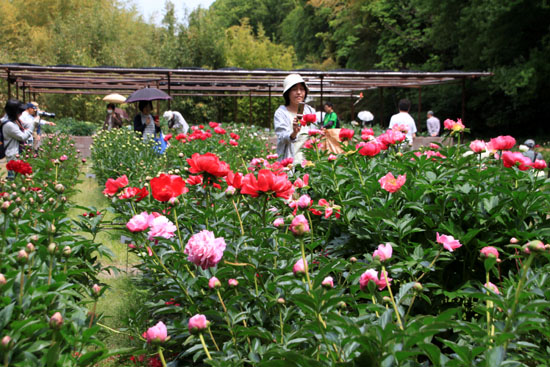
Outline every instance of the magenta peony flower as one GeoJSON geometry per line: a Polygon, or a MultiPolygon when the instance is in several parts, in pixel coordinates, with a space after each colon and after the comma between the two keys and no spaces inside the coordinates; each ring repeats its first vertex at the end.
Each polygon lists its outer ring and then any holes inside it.
{"type": "Polygon", "coordinates": [[[303,235],[304,233],[308,233],[310,230],[309,224],[307,220],[304,215],[300,214],[293,219],[290,226],[291,231],[296,235],[303,235]]]}
{"type": "Polygon", "coordinates": [[[205,316],[201,314],[197,314],[189,319],[188,325],[189,333],[194,334],[208,328],[209,324],[209,323],[205,316]]]}
{"type": "Polygon", "coordinates": [[[146,212],[142,212],[141,214],[136,215],[130,219],[130,220],[126,225],[129,230],[133,232],[138,232],[146,230],[154,219],[153,215],[146,212]]]}
{"type": "Polygon", "coordinates": [[[155,326],[151,327],[146,331],[144,336],[146,339],[148,343],[161,343],[167,340],[167,329],[165,325],[162,321],[159,321],[155,326]]]}
{"type": "Polygon", "coordinates": [[[383,290],[388,284],[391,285],[392,278],[389,278],[387,272],[388,271],[382,271],[379,280],[375,281],[377,285],[379,290],[383,290]],[[387,277],[387,281],[386,283],[386,279],[387,277]]]}
{"type": "Polygon", "coordinates": [[[321,284],[322,284],[323,287],[328,288],[334,288],[334,282],[332,277],[330,276],[326,276],[328,277],[325,277],[321,284]]]}
{"type": "Polygon", "coordinates": [[[547,167],[547,163],[543,160],[541,160],[537,159],[533,164],[533,168],[538,170],[542,170],[546,168],[547,167]]]}
{"type": "Polygon", "coordinates": [[[386,245],[380,244],[378,247],[378,249],[374,251],[373,255],[373,259],[377,257],[378,257],[381,262],[385,261],[391,258],[392,256],[392,245],[389,243],[384,244],[386,245]]]}
{"type": "Polygon", "coordinates": [[[502,153],[502,159],[504,167],[510,168],[518,165],[518,170],[524,171],[530,168],[533,164],[529,158],[525,156],[520,152],[514,152],[506,151],[502,153]]]}
{"type": "Polygon", "coordinates": [[[489,143],[492,149],[497,150],[508,150],[512,148],[513,148],[516,143],[516,139],[510,136],[498,136],[498,137],[490,139],[490,143],[489,143]]]}
{"type": "Polygon", "coordinates": [[[231,287],[237,287],[239,283],[237,280],[232,278],[228,280],[228,285],[231,287]]]}
{"type": "Polygon", "coordinates": [[[333,161],[337,159],[337,156],[333,154],[330,154],[328,157],[328,161],[333,161]]]}
{"type": "Polygon", "coordinates": [[[376,284],[379,280],[378,277],[378,273],[376,270],[372,269],[368,269],[368,270],[364,272],[361,276],[359,281],[361,290],[365,290],[367,287],[369,282],[372,281],[376,284]]]}
{"type": "Polygon", "coordinates": [[[497,289],[499,288],[494,284],[490,282],[488,282],[484,284],[484,287],[490,291],[498,295],[501,292],[497,289]]]}
{"type": "Polygon", "coordinates": [[[454,237],[453,236],[445,235],[439,235],[439,233],[436,233],[436,242],[442,244],[445,249],[451,252],[452,252],[456,249],[462,247],[462,243],[461,245],[458,240],[454,239],[454,237]]]}
{"type": "Polygon", "coordinates": [[[284,225],[284,219],[282,218],[278,218],[274,220],[273,224],[275,227],[279,227],[283,225],[284,225]]]}
{"type": "Polygon", "coordinates": [[[61,157],[60,155],[59,161],[63,162],[64,161],[68,159],[67,155],[62,155],[61,157]]]}
{"type": "Polygon", "coordinates": [[[475,140],[471,142],[469,146],[471,150],[475,153],[479,154],[485,151],[486,147],[486,143],[484,141],[480,140],[475,140]]]}
{"type": "Polygon", "coordinates": [[[378,180],[381,186],[381,188],[391,193],[395,193],[397,191],[403,186],[406,181],[406,175],[399,175],[396,179],[391,172],[390,172],[378,180]]]}
{"type": "Polygon", "coordinates": [[[184,253],[188,255],[188,260],[201,267],[203,270],[215,266],[221,259],[226,246],[226,244],[223,237],[216,238],[213,232],[206,230],[204,230],[192,236],[187,243],[185,248],[184,253]]]}
{"type": "Polygon", "coordinates": [[[492,257],[499,258],[499,254],[498,250],[494,247],[490,246],[485,246],[487,247],[483,247],[480,251],[481,256],[485,258],[492,257]]]}
{"type": "Polygon", "coordinates": [[[300,275],[305,273],[306,271],[307,263],[307,259],[305,264],[304,265],[303,259],[300,259],[294,264],[293,269],[293,273],[296,275],[300,275]]]}
{"type": "Polygon", "coordinates": [[[152,220],[148,234],[149,240],[151,240],[156,237],[162,237],[168,239],[174,236],[174,233],[177,229],[175,225],[167,218],[164,216],[158,216],[152,220]]]}

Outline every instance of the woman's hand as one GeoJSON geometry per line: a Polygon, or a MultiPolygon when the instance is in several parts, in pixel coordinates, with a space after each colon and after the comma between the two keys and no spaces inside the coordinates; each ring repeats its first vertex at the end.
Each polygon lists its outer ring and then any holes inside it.
{"type": "Polygon", "coordinates": [[[295,139],[301,128],[300,124],[296,116],[293,120],[293,126],[292,124],[293,130],[293,131],[290,136],[292,138],[290,139],[295,139]]]}

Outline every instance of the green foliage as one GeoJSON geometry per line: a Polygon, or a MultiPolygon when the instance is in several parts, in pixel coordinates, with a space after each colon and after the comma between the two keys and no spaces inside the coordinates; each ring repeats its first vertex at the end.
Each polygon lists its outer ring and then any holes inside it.
{"type": "Polygon", "coordinates": [[[45,133],[53,133],[53,132],[76,136],[92,136],[98,127],[97,125],[89,122],[76,120],[73,118],[70,117],[66,118],[56,119],[56,125],[52,126],[44,125],[43,129],[45,133]]]}

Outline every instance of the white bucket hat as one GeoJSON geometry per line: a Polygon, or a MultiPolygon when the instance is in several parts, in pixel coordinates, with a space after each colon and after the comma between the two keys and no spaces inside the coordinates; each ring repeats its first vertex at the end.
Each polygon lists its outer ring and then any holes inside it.
{"type": "Polygon", "coordinates": [[[283,95],[295,85],[300,83],[304,83],[306,91],[309,93],[309,90],[306,83],[302,77],[298,74],[290,74],[284,79],[283,86],[283,95]]]}
{"type": "Polygon", "coordinates": [[[173,112],[171,111],[166,111],[165,113],[164,111],[163,118],[167,120],[171,120],[173,116],[173,112]]]}

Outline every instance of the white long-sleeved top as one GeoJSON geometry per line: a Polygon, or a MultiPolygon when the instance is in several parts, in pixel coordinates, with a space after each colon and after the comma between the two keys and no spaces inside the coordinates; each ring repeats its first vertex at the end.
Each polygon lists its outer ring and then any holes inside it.
{"type": "MultiPolygon", "coordinates": [[[[294,117],[297,115],[292,113],[282,104],[276,111],[274,117],[274,127],[277,138],[277,152],[279,161],[291,157],[293,158],[300,148],[303,143],[307,140],[308,136],[309,127],[306,126],[301,128],[295,139],[291,139],[290,135],[292,134],[293,130],[292,126],[294,117]]],[[[315,110],[309,105],[305,105],[304,110],[304,114],[315,114],[315,110]]]]}

